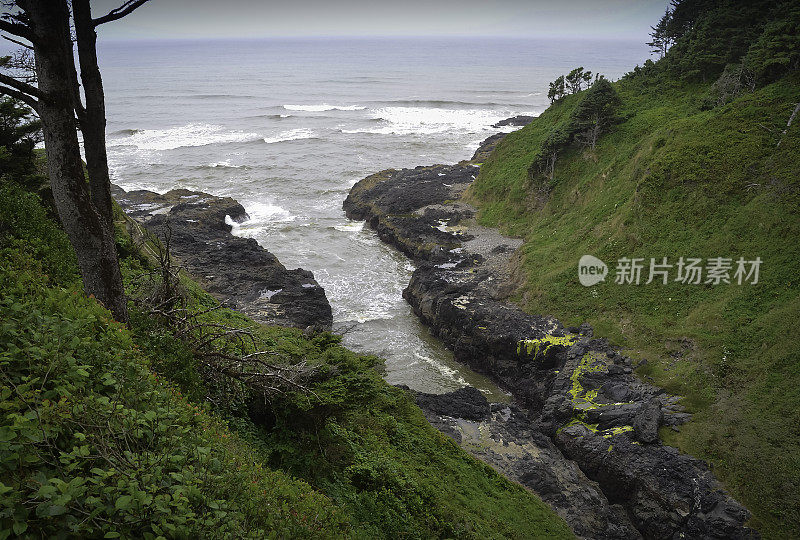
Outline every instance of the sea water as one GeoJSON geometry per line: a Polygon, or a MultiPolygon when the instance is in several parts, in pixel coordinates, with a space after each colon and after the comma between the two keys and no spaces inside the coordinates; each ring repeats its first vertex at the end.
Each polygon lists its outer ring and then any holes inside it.
{"type": "Polygon", "coordinates": [[[470,157],[481,140],[501,130],[490,127],[498,121],[517,114],[538,115],[548,106],[548,82],[578,65],[615,80],[648,57],[644,43],[610,41],[398,38],[298,39],[232,41],[101,42],[100,61],[106,90],[109,157],[113,181],[128,189],[146,189],[163,192],[180,187],[233,197],[243,204],[251,219],[234,229],[234,234],[254,238],[290,268],[300,267],[313,271],[332,304],[336,329],[345,332],[344,343],[354,350],[386,358],[386,380],[422,391],[442,393],[471,383],[497,399],[501,395],[489,381],[458,364],[447,350],[417,320],[401,296],[414,267],[406,257],[381,242],[365,224],[348,220],[340,207],[350,188],[361,178],[384,169],[460,161],[470,157]]]}

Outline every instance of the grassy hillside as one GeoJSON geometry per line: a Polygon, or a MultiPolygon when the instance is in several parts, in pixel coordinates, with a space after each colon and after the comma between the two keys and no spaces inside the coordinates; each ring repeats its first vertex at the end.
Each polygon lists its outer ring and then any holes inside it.
{"type": "Polygon", "coordinates": [[[548,136],[571,116],[586,92],[570,95],[557,101],[529,126],[506,137],[483,166],[467,198],[480,207],[480,221],[524,238],[522,265],[527,280],[518,300],[528,312],[553,314],[569,325],[589,321],[597,334],[627,348],[632,356],[648,360],[638,371],[672,392],[686,396],[685,404],[696,416],[679,434],[667,429],[663,438],[681,449],[712,461],[719,477],[754,513],[753,525],[769,537],[800,537],[800,350],[793,332],[800,315],[800,206],[800,126],[797,121],[782,134],[800,96],[800,73],[791,70],[771,83],[710,105],[718,86],[675,75],[659,63],[642,68],[613,84],[620,99],[619,118],[593,150],[572,143],[559,154],[552,181],[532,168],[548,136]],[[676,264],[679,257],[728,257],[736,259],[762,259],[759,284],[683,284],[672,281],[678,274],[673,267],[669,284],[647,284],[650,257],[676,264]],[[591,253],[608,264],[610,273],[605,282],[587,289],[579,284],[577,270],[579,257],[591,253]],[[641,285],[624,285],[613,282],[618,258],[645,258],[641,285]]]}
{"type": "MultiPolygon", "coordinates": [[[[251,416],[248,389],[203,367],[186,342],[176,339],[167,324],[132,307],[132,330],[115,323],[98,303],[83,296],[73,254],[65,236],[36,196],[7,177],[0,179],[0,411],[0,539],[11,537],[259,538],[372,537],[571,538],[565,523],[536,497],[461,451],[454,443],[432,428],[407,394],[384,383],[375,369],[379,359],[357,355],[339,346],[337,337],[326,333],[310,339],[296,330],[261,327],[231,310],[217,309],[202,316],[209,322],[250,328],[286,366],[302,361],[316,369],[309,393],[289,392],[274,398],[251,416]]],[[[150,267],[120,230],[125,279],[133,295],[138,277],[150,267]]],[[[190,310],[200,311],[218,304],[185,276],[182,283],[190,310]]]]}

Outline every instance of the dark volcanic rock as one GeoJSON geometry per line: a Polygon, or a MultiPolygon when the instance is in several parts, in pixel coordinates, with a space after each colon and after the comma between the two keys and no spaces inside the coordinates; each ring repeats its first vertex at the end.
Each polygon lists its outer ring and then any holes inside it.
{"type": "Polygon", "coordinates": [[[658,429],[662,421],[663,417],[660,400],[656,398],[651,398],[649,402],[640,407],[636,415],[633,419],[632,424],[636,438],[643,443],[652,443],[658,441],[658,429]]]}
{"type": "Polygon", "coordinates": [[[128,215],[143,225],[157,237],[162,238],[168,225],[171,235],[170,241],[172,254],[188,272],[200,282],[207,291],[230,307],[242,311],[256,320],[269,324],[329,331],[332,323],[332,312],[324,291],[315,280],[312,273],[303,269],[287,270],[276,257],[253,240],[231,235],[232,225],[226,222],[226,216],[233,222],[241,222],[249,218],[244,209],[236,200],[185,190],[174,190],[162,195],[144,190],[127,192],[114,185],[113,195],[128,215]]]}
{"type": "Polygon", "coordinates": [[[507,477],[527,487],[536,493],[564,519],[579,537],[594,539],[634,539],[642,537],[631,523],[622,507],[610,502],[596,482],[588,479],[573,461],[566,459],[550,438],[535,430],[525,411],[516,405],[499,403],[490,405],[477,389],[467,388],[440,395],[414,393],[416,401],[432,425],[453,439],[474,456],[489,464],[507,477]]]}
{"type": "Polygon", "coordinates": [[[473,155],[470,161],[481,163],[486,160],[497,145],[506,135],[506,133],[498,133],[481,142],[478,148],[473,155]]]}
{"type": "Polygon", "coordinates": [[[448,251],[457,248],[464,239],[461,231],[449,225],[473,216],[472,210],[462,206],[442,203],[454,202],[475,178],[479,169],[470,163],[451,166],[440,165],[411,169],[383,171],[358,182],[351,190],[342,206],[350,219],[367,220],[382,240],[395,246],[409,256],[416,259],[437,260],[448,260],[448,251]],[[427,211],[418,211],[424,207],[427,211]]]}
{"type": "Polygon", "coordinates": [[[488,418],[490,414],[490,405],[485,396],[476,388],[468,386],[446,394],[430,394],[420,393],[416,394],[416,401],[423,410],[432,412],[439,415],[478,421],[488,418]]]}
{"type": "MultiPolygon", "coordinates": [[[[659,443],[659,425],[676,426],[689,419],[676,398],[640,380],[633,372],[633,363],[602,339],[594,339],[589,324],[567,329],[551,317],[531,315],[505,301],[515,288],[515,251],[523,243],[474,224],[475,209],[459,199],[479,170],[468,162],[450,166],[441,165],[378,173],[355,184],[343,206],[350,218],[366,220],[384,241],[399,248],[419,264],[403,294],[415,312],[454,353],[456,359],[489,376],[509,391],[526,411],[478,420],[466,405],[460,408],[468,417],[457,418],[459,408],[451,398],[421,398],[419,402],[431,422],[483,460],[537,492],[564,516],[578,534],[596,538],[626,538],[640,534],[647,538],[752,538],[758,535],[744,525],[749,512],[723,492],[704,462],[659,443]],[[596,504],[559,501],[555,493],[562,491],[574,498],[587,482],[597,482],[599,494],[591,495],[596,504]],[[478,423],[494,435],[494,441],[511,441],[527,450],[516,453],[503,452],[468,423],[478,423]],[[562,474],[564,457],[577,463],[581,474],[562,474]],[[575,512],[592,516],[583,520],[575,512]]],[[[501,137],[494,137],[486,145],[496,144],[501,137]]]]}
{"type": "Polygon", "coordinates": [[[491,127],[498,128],[508,126],[522,127],[527,125],[532,122],[536,118],[533,116],[520,115],[502,120],[491,127]]]}

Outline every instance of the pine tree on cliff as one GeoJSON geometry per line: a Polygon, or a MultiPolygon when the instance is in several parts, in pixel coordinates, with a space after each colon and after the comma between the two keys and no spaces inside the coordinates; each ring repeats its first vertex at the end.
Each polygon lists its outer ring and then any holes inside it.
{"type": "Polygon", "coordinates": [[[566,93],[565,82],[565,78],[563,74],[549,84],[548,98],[550,99],[551,104],[563,97],[566,93]]]}
{"type": "Polygon", "coordinates": [[[127,305],[114,239],[109,175],[105,146],[105,111],[102,82],[97,64],[95,27],[126,16],[148,0],[129,1],[101,18],[92,19],[88,0],[75,0],[71,3],[86,105],[82,103],[72,42],[70,4],[65,0],[17,0],[4,2],[0,25],[5,38],[33,52],[35,59],[35,87],[32,80],[0,73],[0,94],[15,98],[31,107],[41,119],[50,183],[59,217],[75,251],[86,294],[94,296],[109,309],[117,321],[128,322],[127,305]],[[81,128],[84,138],[89,184],[85,179],[76,129],[81,128]]]}
{"type": "Polygon", "coordinates": [[[565,79],[567,87],[568,87],[573,95],[583,90],[584,86],[588,87],[592,80],[592,71],[584,71],[584,67],[579,67],[574,69],[567,75],[565,79]]]}
{"type": "Polygon", "coordinates": [[[652,40],[646,44],[651,48],[651,52],[660,54],[661,59],[665,56],[673,41],[670,32],[670,26],[672,13],[669,7],[656,25],[651,27],[651,31],[650,35],[652,40]]]}

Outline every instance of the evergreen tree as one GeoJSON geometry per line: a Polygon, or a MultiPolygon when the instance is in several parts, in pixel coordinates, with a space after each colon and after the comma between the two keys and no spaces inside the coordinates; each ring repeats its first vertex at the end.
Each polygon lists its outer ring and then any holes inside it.
{"type": "Polygon", "coordinates": [[[574,111],[572,122],[573,128],[576,132],[576,140],[594,150],[600,135],[607,131],[617,120],[617,110],[620,104],[620,98],[611,83],[604,77],[600,76],[587,92],[574,111]]]}
{"type": "Polygon", "coordinates": [[[800,69],[800,4],[785,12],[785,17],[772,21],[766,25],[763,32],[759,37],[750,47],[743,62],[746,67],[753,72],[760,83],[767,83],[775,80],[788,71],[800,69]]]}
{"type": "Polygon", "coordinates": [[[33,149],[36,143],[41,140],[41,123],[35,116],[32,110],[13,98],[1,98],[0,103],[0,157],[0,163],[3,167],[3,172],[8,172],[11,162],[11,158],[20,159],[27,161],[31,161],[33,157],[33,149]]]}
{"type": "Polygon", "coordinates": [[[551,105],[557,100],[561,98],[566,94],[565,79],[564,75],[559,76],[559,77],[549,84],[548,99],[549,97],[551,105]]]}
{"type": "Polygon", "coordinates": [[[651,48],[651,53],[658,53],[663,58],[666,54],[673,41],[669,30],[672,13],[668,8],[656,26],[651,26],[651,31],[650,35],[653,40],[646,44],[651,48]]]}
{"type": "Polygon", "coordinates": [[[571,93],[574,94],[583,90],[585,84],[587,88],[592,80],[592,71],[584,71],[584,67],[579,67],[572,70],[565,78],[566,84],[569,88],[571,93]]]}

